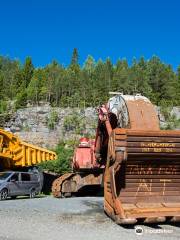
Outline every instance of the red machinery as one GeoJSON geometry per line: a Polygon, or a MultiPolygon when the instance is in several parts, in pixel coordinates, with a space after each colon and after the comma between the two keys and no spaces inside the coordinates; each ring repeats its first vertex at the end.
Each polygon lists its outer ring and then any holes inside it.
{"type": "Polygon", "coordinates": [[[154,108],[150,101],[146,98],[140,95],[133,96],[117,94],[108,101],[108,104],[99,108],[99,119],[96,134],[95,145],[91,144],[88,140],[81,142],[80,146],[76,149],[74,159],[74,173],[65,174],[56,180],[53,185],[53,194],[58,197],[76,192],[83,186],[90,186],[94,184],[100,184],[102,180],[102,172],[103,166],[106,166],[104,176],[104,208],[106,213],[119,224],[133,224],[140,220],[146,223],[170,221],[180,221],[180,131],[163,131],[159,129],[159,121],[154,108]],[[95,158],[93,152],[93,148],[95,148],[95,158]]]}
{"type": "Polygon", "coordinates": [[[77,147],[74,154],[72,166],[74,170],[87,169],[92,169],[99,168],[99,164],[97,164],[94,152],[94,147],[95,141],[87,138],[81,138],[80,141],[78,148],[77,147]]]}
{"type": "Polygon", "coordinates": [[[54,181],[52,187],[52,192],[55,197],[68,197],[72,195],[74,193],[76,193],[86,187],[91,187],[95,186],[96,187],[100,187],[102,183],[102,179],[103,171],[104,166],[101,166],[96,160],[94,151],[95,141],[87,138],[81,138],[80,141],[79,145],[75,150],[72,163],[72,167],[73,171],[72,173],[68,173],[63,175],[54,181]]]}

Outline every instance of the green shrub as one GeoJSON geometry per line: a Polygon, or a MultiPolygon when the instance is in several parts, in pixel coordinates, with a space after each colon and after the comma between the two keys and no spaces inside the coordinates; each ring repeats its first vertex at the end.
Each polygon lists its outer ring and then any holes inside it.
{"type": "Polygon", "coordinates": [[[175,129],[180,128],[180,119],[176,119],[178,118],[173,114],[173,115],[171,114],[173,107],[172,103],[171,101],[163,100],[161,102],[160,110],[165,119],[166,123],[165,127],[160,128],[166,130],[171,130],[175,129]]]}
{"type": "Polygon", "coordinates": [[[73,114],[68,116],[64,118],[64,121],[63,126],[65,131],[73,131],[77,134],[83,134],[83,133],[85,129],[85,123],[84,119],[80,117],[77,113],[73,113],[73,114]]]}
{"type": "Polygon", "coordinates": [[[172,115],[168,118],[166,126],[163,128],[161,129],[168,130],[173,130],[178,128],[179,130],[180,126],[180,119],[176,119],[178,118],[174,115],[172,115]]]}
{"type": "Polygon", "coordinates": [[[50,118],[49,116],[48,121],[47,125],[48,123],[48,128],[52,130],[55,129],[55,125],[57,124],[58,120],[58,113],[54,110],[52,110],[50,114],[50,118]]]}
{"type": "Polygon", "coordinates": [[[56,151],[57,155],[57,160],[44,162],[40,164],[39,163],[39,167],[43,170],[45,170],[61,174],[68,172],[71,170],[71,159],[73,155],[73,148],[71,146],[67,146],[66,144],[62,142],[57,147],[55,151],[56,151]]]}
{"type": "Polygon", "coordinates": [[[20,92],[16,95],[16,100],[15,105],[16,109],[22,108],[27,106],[27,93],[25,90],[20,92]]]}
{"type": "Polygon", "coordinates": [[[2,114],[6,112],[7,108],[7,102],[3,100],[0,100],[0,114],[2,114]]]}

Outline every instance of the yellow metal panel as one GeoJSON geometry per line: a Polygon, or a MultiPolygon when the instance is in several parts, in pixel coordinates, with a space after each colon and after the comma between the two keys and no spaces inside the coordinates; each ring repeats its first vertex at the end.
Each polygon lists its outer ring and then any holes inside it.
{"type": "Polygon", "coordinates": [[[27,160],[27,165],[30,166],[32,165],[31,156],[31,148],[29,147],[30,148],[26,148],[28,149],[27,160]]]}
{"type": "Polygon", "coordinates": [[[42,154],[42,161],[45,161],[46,159],[46,153],[44,151],[42,154]]]}
{"type": "Polygon", "coordinates": [[[40,163],[43,161],[52,160],[56,159],[56,153],[47,149],[42,148],[22,141],[15,135],[9,132],[7,132],[2,129],[0,129],[0,157],[4,159],[2,162],[4,166],[8,166],[9,168],[13,168],[13,166],[30,166],[35,164],[40,163]]]}
{"type": "Polygon", "coordinates": [[[37,159],[38,163],[41,163],[41,151],[39,149],[37,152],[37,159]]]}
{"type": "Polygon", "coordinates": [[[23,166],[27,165],[25,164],[26,154],[26,150],[24,144],[22,147],[22,166],[23,166]]]}
{"type": "Polygon", "coordinates": [[[36,154],[36,149],[33,149],[32,153],[33,153],[32,159],[32,163],[34,164],[38,163],[36,161],[37,155],[36,157],[37,152],[36,154]]]}

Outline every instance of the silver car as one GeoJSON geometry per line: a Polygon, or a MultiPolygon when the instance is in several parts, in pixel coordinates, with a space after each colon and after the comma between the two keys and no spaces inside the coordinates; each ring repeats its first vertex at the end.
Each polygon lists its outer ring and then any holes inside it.
{"type": "Polygon", "coordinates": [[[9,171],[7,172],[0,172],[0,200],[6,200],[8,197],[15,198],[18,196],[23,195],[28,195],[31,197],[29,198],[34,198],[36,195],[37,194],[41,192],[43,181],[42,183],[42,178],[39,173],[35,172],[19,172],[9,171]]]}

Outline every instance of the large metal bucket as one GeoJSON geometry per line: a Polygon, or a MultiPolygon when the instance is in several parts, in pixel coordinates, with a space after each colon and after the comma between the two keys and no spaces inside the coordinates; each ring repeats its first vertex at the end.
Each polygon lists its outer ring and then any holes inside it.
{"type": "Polygon", "coordinates": [[[105,202],[104,206],[106,213],[112,217],[118,224],[134,224],[139,220],[148,223],[154,222],[175,221],[180,221],[180,131],[149,131],[139,130],[139,131],[123,129],[115,129],[112,134],[109,140],[108,159],[105,175],[104,192],[105,190],[105,202]]]}

